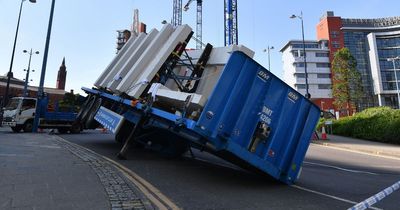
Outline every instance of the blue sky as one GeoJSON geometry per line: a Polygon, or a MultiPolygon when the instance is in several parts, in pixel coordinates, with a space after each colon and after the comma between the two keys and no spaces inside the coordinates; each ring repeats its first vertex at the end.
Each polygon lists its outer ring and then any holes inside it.
{"type": "MultiPolygon", "coordinates": [[[[57,72],[63,58],[65,55],[68,74],[67,79],[66,90],[73,89],[77,92],[82,86],[91,87],[98,76],[113,58],[115,54],[116,30],[130,28],[134,9],[139,9],[140,21],[145,22],[148,30],[162,27],[161,20],[171,21],[173,0],[56,0],[56,4],[47,67],[45,86],[55,87],[57,72]]],[[[315,28],[321,16],[327,11],[334,11],[335,15],[345,18],[373,18],[399,16],[400,0],[311,0],[296,1],[282,0],[278,1],[266,0],[238,0],[238,14],[239,44],[245,45],[256,52],[255,59],[264,66],[268,66],[267,54],[262,51],[268,46],[276,47],[271,52],[271,70],[276,76],[282,77],[282,62],[280,50],[287,41],[293,39],[301,39],[301,30],[300,19],[289,19],[290,14],[299,14],[303,10],[305,33],[305,39],[316,39],[316,33],[315,28]]],[[[30,85],[38,85],[43,56],[51,0],[37,0],[37,4],[33,4],[28,1],[24,3],[14,61],[13,70],[15,77],[22,79],[26,76],[23,70],[28,64],[28,55],[21,52],[31,48],[40,51],[40,55],[32,55],[31,69],[38,70],[30,76],[33,80],[30,85]]],[[[0,0],[0,74],[4,75],[9,70],[12,48],[20,4],[21,0],[0,0]]],[[[223,46],[224,42],[223,15],[223,0],[203,0],[203,42],[208,42],[216,46],[223,46]]],[[[183,12],[183,23],[189,24],[195,31],[195,1],[188,12],[183,12]]],[[[190,47],[196,47],[192,40],[190,47]]]]}

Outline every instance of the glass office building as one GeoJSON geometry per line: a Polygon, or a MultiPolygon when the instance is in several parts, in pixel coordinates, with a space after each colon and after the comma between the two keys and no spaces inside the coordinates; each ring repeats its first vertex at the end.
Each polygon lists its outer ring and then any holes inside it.
{"type": "Polygon", "coordinates": [[[357,104],[359,110],[375,106],[389,106],[395,108],[399,108],[398,88],[400,88],[400,61],[395,59],[395,70],[393,63],[390,59],[400,56],[400,17],[395,17],[371,19],[348,19],[334,16],[333,12],[327,12],[321,19],[317,27],[317,33],[318,39],[326,39],[330,41],[331,48],[331,59],[333,59],[334,52],[340,48],[347,47],[350,51],[357,61],[357,69],[361,74],[364,96],[359,104],[357,104]]]}

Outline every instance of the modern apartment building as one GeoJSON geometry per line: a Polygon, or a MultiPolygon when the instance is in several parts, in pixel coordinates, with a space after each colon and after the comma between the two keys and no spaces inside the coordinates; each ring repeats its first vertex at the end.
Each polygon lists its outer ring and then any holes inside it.
{"type": "Polygon", "coordinates": [[[307,76],[305,70],[303,44],[302,40],[291,40],[279,51],[282,52],[283,66],[283,78],[285,82],[303,95],[306,95],[306,75],[308,80],[308,88],[313,102],[324,110],[332,110],[333,108],[332,102],[331,75],[329,54],[328,41],[324,40],[317,41],[311,40],[305,40],[305,48],[307,68],[307,76]]]}
{"type": "Polygon", "coordinates": [[[318,40],[328,40],[328,44],[330,51],[330,61],[332,61],[334,53],[339,49],[346,46],[350,51],[357,61],[357,70],[361,73],[364,96],[361,102],[357,108],[362,109],[375,106],[389,106],[398,109],[399,99],[397,95],[400,84],[400,61],[396,60],[396,70],[393,64],[389,59],[400,56],[400,17],[395,17],[371,19],[351,19],[334,16],[333,12],[329,11],[321,17],[320,21],[316,26],[318,40]]]}

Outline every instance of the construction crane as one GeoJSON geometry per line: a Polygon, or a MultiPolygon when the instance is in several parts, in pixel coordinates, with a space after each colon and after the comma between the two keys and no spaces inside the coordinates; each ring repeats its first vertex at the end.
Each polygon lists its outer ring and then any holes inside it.
{"type": "MultiPolygon", "coordinates": [[[[238,45],[238,33],[237,10],[237,0],[224,0],[224,42],[226,46],[234,44],[238,45]]],[[[196,40],[196,48],[200,50],[203,44],[202,41],[202,0],[197,0],[197,5],[196,40]]],[[[173,15],[172,24],[175,26],[182,24],[182,0],[173,0],[173,15]]],[[[194,0],[189,0],[186,4],[184,8],[185,11],[189,9],[189,5],[194,0]]]]}
{"type": "Polygon", "coordinates": [[[181,25],[182,25],[182,0],[173,0],[173,12],[172,25],[176,26],[181,25]]]}
{"type": "Polygon", "coordinates": [[[224,29],[225,37],[224,35],[225,46],[226,46],[234,44],[238,45],[238,28],[237,23],[237,0],[224,0],[224,29]]]}
{"type": "MultiPolygon", "coordinates": [[[[197,7],[196,24],[196,49],[202,49],[203,44],[202,43],[202,0],[197,0],[197,7]]],[[[185,11],[189,10],[189,5],[195,0],[189,0],[185,5],[183,8],[184,12],[185,11]]]]}

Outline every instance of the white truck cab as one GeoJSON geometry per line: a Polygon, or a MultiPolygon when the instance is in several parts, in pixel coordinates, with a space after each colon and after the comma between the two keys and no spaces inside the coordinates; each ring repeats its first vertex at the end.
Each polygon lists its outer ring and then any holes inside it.
{"type": "Polygon", "coordinates": [[[4,108],[2,125],[11,127],[14,132],[18,132],[24,129],[24,132],[28,132],[32,131],[33,122],[35,113],[36,105],[36,98],[22,97],[14,97],[10,99],[10,100],[7,106],[4,108]]]}

